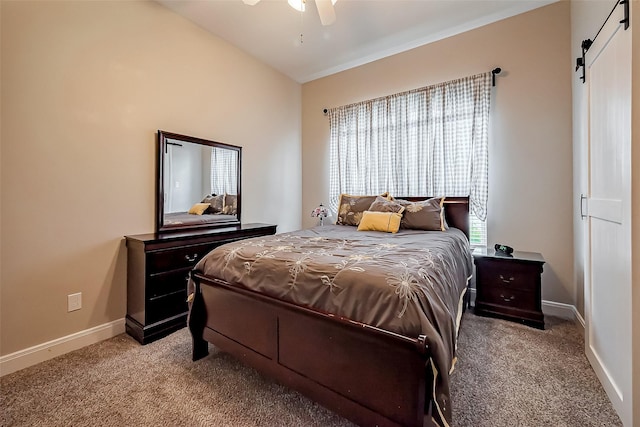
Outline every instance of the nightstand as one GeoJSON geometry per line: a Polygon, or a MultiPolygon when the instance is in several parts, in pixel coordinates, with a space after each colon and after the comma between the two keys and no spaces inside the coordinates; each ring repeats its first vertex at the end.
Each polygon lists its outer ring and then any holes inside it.
{"type": "Polygon", "coordinates": [[[507,256],[488,248],[476,248],[473,253],[476,270],[476,290],[475,313],[479,315],[488,315],[515,321],[539,328],[544,330],[544,317],[541,307],[541,276],[543,269],[544,259],[540,253],[514,251],[511,256],[507,256]]]}

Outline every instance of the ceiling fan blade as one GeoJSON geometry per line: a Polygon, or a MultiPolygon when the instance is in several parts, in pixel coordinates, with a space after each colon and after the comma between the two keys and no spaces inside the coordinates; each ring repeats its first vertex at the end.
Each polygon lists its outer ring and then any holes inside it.
{"type": "Polygon", "coordinates": [[[252,6],[258,3],[261,0],[242,0],[244,4],[246,4],[252,6]]]}
{"type": "Polygon", "coordinates": [[[316,0],[315,2],[318,10],[319,15],[322,25],[326,26],[330,25],[335,22],[336,18],[335,10],[334,9],[332,0],[316,0]]]}

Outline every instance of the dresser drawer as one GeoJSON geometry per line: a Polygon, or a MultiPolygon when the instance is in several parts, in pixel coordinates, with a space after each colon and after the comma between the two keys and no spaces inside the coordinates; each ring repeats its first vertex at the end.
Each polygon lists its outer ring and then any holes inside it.
{"type": "Polygon", "coordinates": [[[147,293],[146,291],[147,298],[154,298],[176,292],[187,288],[188,280],[191,269],[189,266],[188,268],[155,274],[150,276],[150,277],[147,281],[147,293]]]}
{"type": "Polygon", "coordinates": [[[518,263],[514,262],[508,263],[491,260],[485,260],[478,276],[478,278],[483,284],[530,292],[536,292],[538,285],[538,279],[541,272],[541,266],[534,264],[518,263]]]}
{"type": "Polygon", "coordinates": [[[186,285],[184,290],[180,290],[169,294],[149,299],[147,303],[146,312],[146,321],[148,324],[157,322],[176,315],[188,312],[187,293],[186,285]]]}
{"type": "Polygon", "coordinates": [[[150,274],[194,266],[200,259],[214,248],[220,245],[221,243],[212,244],[207,242],[207,244],[195,245],[176,248],[153,252],[148,253],[148,270],[150,274]]]}
{"type": "Polygon", "coordinates": [[[489,286],[491,287],[482,288],[478,296],[481,303],[523,310],[533,311],[538,309],[537,306],[537,298],[534,292],[523,291],[512,287],[502,286],[489,286]]]}

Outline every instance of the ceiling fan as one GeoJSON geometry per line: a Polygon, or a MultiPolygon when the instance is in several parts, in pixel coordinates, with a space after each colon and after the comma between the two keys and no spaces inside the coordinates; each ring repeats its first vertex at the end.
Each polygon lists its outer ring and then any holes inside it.
{"type": "MultiPolygon", "coordinates": [[[[322,25],[327,26],[335,22],[336,18],[334,7],[337,0],[315,0],[315,2],[322,25]]],[[[288,4],[295,9],[301,12],[305,12],[305,7],[307,0],[288,0],[288,4]]],[[[245,4],[253,6],[261,0],[242,0],[245,4]]]]}

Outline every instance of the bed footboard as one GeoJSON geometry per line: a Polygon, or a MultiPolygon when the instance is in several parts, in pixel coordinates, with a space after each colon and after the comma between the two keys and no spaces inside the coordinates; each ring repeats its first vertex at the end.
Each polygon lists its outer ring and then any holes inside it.
{"type": "Polygon", "coordinates": [[[271,298],[245,289],[233,287],[222,281],[207,278],[194,271],[195,294],[189,319],[189,327],[193,337],[193,359],[197,360],[208,354],[208,342],[281,383],[299,391],[322,405],[360,425],[397,426],[434,426],[431,415],[432,405],[430,392],[433,380],[425,337],[413,339],[271,298]]]}

